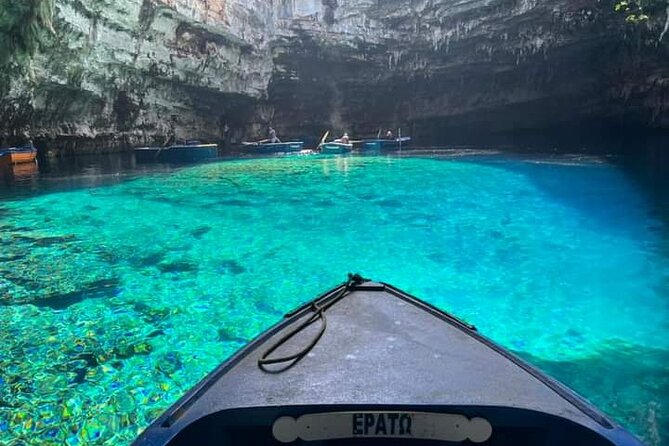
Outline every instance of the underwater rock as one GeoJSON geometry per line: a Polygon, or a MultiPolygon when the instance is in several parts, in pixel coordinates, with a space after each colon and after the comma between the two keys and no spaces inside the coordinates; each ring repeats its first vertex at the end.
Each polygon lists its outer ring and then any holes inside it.
{"type": "Polygon", "coordinates": [[[81,384],[86,381],[85,380],[87,372],[87,369],[83,368],[78,368],[73,370],[74,376],[71,381],[72,384],[81,384]]]}
{"type": "Polygon", "coordinates": [[[75,360],[83,360],[88,368],[93,368],[98,366],[99,365],[99,361],[97,356],[91,353],[81,353],[75,357],[75,360]]]}
{"type": "Polygon", "coordinates": [[[177,371],[183,369],[184,366],[181,358],[181,354],[177,352],[169,352],[159,358],[156,368],[165,374],[165,375],[170,376],[177,371]]]}
{"type": "Polygon", "coordinates": [[[224,200],[220,200],[215,204],[225,207],[231,206],[234,207],[253,207],[253,205],[250,201],[238,199],[228,199],[224,200]]]}
{"type": "Polygon", "coordinates": [[[388,198],[384,199],[378,200],[377,201],[373,203],[375,204],[382,207],[391,208],[402,208],[404,204],[398,199],[388,198]]]}
{"type": "Polygon", "coordinates": [[[195,263],[187,261],[175,261],[171,262],[166,262],[158,264],[157,266],[160,271],[164,273],[186,273],[190,272],[197,271],[198,267],[195,263]]]}
{"type": "Polygon", "coordinates": [[[211,231],[212,229],[211,227],[207,226],[203,226],[192,231],[191,234],[194,238],[199,239],[204,235],[211,231]]]}
{"type": "Polygon", "coordinates": [[[224,327],[218,330],[218,340],[222,342],[232,342],[236,343],[245,344],[247,340],[241,337],[237,336],[230,331],[230,329],[224,327]]]}
{"type": "Polygon", "coordinates": [[[255,306],[258,311],[269,314],[280,314],[280,312],[271,305],[261,300],[254,303],[255,306]]]}
{"type": "Polygon", "coordinates": [[[27,256],[27,254],[10,254],[12,255],[4,256],[0,255],[0,263],[5,262],[11,262],[25,259],[27,256]]]}
{"type": "MultiPolygon", "coordinates": [[[[0,300],[0,306],[31,304],[43,308],[50,308],[54,310],[63,310],[77,303],[79,303],[87,299],[99,299],[113,297],[117,295],[120,291],[120,281],[117,279],[102,279],[87,284],[85,287],[74,292],[62,294],[52,294],[44,297],[12,300],[0,300]]],[[[18,281],[31,286],[39,286],[28,280],[21,280],[14,278],[13,281],[18,281]]]]}
{"type": "Polygon", "coordinates": [[[152,332],[146,337],[151,338],[152,338],[160,336],[165,335],[165,334],[164,330],[159,329],[152,332]]]}
{"type": "Polygon", "coordinates": [[[171,315],[174,314],[175,310],[168,308],[155,308],[146,304],[142,302],[135,302],[133,306],[134,310],[139,313],[143,320],[150,324],[154,325],[166,319],[171,315]]]}
{"type": "Polygon", "coordinates": [[[26,242],[35,246],[36,247],[48,247],[56,245],[63,245],[69,242],[76,240],[75,235],[57,236],[33,237],[21,235],[13,236],[14,241],[26,242]]]}
{"type": "Polygon", "coordinates": [[[165,252],[157,252],[140,258],[135,262],[138,266],[145,267],[150,267],[155,266],[162,262],[165,256],[165,252]]]}
{"type": "Polygon", "coordinates": [[[113,354],[116,358],[123,359],[127,359],[134,356],[141,355],[146,355],[150,354],[153,349],[152,345],[144,341],[145,342],[130,343],[120,342],[113,350],[113,354]]]}
{"type": "Polygon", "coordinates": [[[236,275],[244,273],[247,269],[234,260],[224,260],[218,263],[218,271],[223,274],[229,274],[236,275]]]}

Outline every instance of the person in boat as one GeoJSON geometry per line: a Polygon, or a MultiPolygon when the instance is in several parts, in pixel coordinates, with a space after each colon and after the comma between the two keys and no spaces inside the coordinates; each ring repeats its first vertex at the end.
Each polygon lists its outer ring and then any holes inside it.
{"type": "Polygon", "coordinates": [[[23,147],[26,148],[33,148],[33,142],[30,133],[30,127],[26,127],[23,133],[23,142],[24,140],[23,147]]]}
{"type": "Polygon", "coordinates": [[[163,143],[163,148],[168,147],[174,145],[176,142],[176,133],[175,126],[173,122],[171,122],[169,126],[169,129],[165,137],[165,139],[163,143]]]}
{"type": "Polygon", "coordinates": [[[277,137],[276,132],[270,125],[269,130],[268,128],[269,143],[281,143],[280,139],[277,137]]]}
{"type": "Polygon", "coordinates": [[[344,133],[341,138],[335,140],[335,142],[346,144],[349,144],[350,140],[349,136],[347,132],[344,132],[344,133]]]}
{"type": "Polygon", "coordinates": [[[166,138],[163,144],[163,147],[168,147],[173,145],[176,143],[176,139],[174,134],[169,134],[166,138]]]}
{"type": "Polygon", "coordinates": [[[386,133],[385,138],[388,139],[394,139],[394,135],[392,131],[392,130],[389,129],[386,133]]]}

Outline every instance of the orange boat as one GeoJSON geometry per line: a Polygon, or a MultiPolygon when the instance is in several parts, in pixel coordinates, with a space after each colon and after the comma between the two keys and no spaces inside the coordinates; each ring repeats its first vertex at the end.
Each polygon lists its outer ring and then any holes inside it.
{"type": "Polygon", "coordinates": [[[37,154],[37,149],[33,146],[27,146],[23,147],[14,147],[6,149],[0,149],[0,159],[0,163],[4,164],[8,162],[13,165],[16,164],[26,163],[30,163],[35,162],[37,154]]]}

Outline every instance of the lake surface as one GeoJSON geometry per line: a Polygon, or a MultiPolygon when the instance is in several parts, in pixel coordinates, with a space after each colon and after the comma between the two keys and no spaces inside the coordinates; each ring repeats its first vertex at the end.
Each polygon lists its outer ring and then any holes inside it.
{"type": "Polygon", "coordinates": [[[476,325],[480,331],[572,387],[652,445],[669,445],[669,207],[657,190],[602,159],[563,157],[456,156],[452,154],[399,157],[292,157],[225,161],[182,168],[163,166],[137,168],[129,158],[82,159],[54,166],[41,176],[27,174],[0,184],[0,444],[129,444],[136,435],[199,379],[290,309],[343,281],[349,271],[393,284],[476,325]]]}

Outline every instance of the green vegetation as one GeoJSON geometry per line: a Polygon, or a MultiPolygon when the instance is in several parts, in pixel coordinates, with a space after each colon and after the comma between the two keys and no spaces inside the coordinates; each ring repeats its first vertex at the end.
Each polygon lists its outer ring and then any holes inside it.
{"type": "Polygon", "coordinates": [[[615,0],[614,6],[614,10],[620,14],[624,14],[626,22],[636,25],[653,21],[658,22],[664,12],[665,15],[663,28],[657,41],[661,41],[669,29],[669,0],[615,0]]]}
{"type": "Polygon", "coordinates": [[[624,0],[620,1],[617,1],[614,6],[614,11],[625,14],[626,17],[625,20],[630,23],[638,23],[649,20],[649,16],[645,13],[644,8],[644,4],[648,2],[640,1],[637,2],[633,1],[624,0]]]}
{"type": "Polygon", "coordinates": [[[616,0],[614,6],[614,10],[619,13],[624,14],[627,22],[636,24],[648,21],[653,17],[660,13],[665,8],[669,5],[669,3],[665,0],[616,0]]]}
{"type": "Polygon", "coordinates": [[[3,70],[9,67],[18,68],[26,66],[40,46],[44,44],[48,35],[55,33],[52,22],[54,7],[53,0],[23,0],[19,1],[7,0],[1,0],[0,5],[0,45],[0,66],[3,70]]]}

